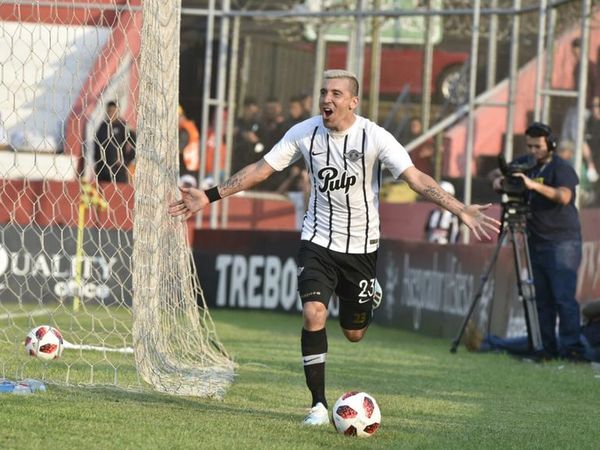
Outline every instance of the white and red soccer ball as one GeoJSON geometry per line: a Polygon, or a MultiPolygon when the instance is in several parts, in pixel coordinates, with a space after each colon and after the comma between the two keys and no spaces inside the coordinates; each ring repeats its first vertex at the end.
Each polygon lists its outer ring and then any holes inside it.
{"type": "Polygon", "coordinates": [[[381,419],[381,413],[378,404],[372,396],[364,392],[352,391],[344,394],[336,401],[332,412],[334,425],[337,431],[345,435],[363,437],[367,437],[371,436],[376,432],[380,425],[381,419]]]}
{"type": "Polygon", "coordinates": [[[30,356],[34,356],[45,361],[57,359],[61,356],[63,350],[64,342],[61,332],[58,329],[48,325],[41,325],[31,330],[27,335],[25,341],[25,350],[30,356]]]}

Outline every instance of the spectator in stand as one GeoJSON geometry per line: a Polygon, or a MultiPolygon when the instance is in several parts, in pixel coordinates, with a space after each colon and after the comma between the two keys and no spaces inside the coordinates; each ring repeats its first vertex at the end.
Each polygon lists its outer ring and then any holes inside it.
{"type": "MultiPolygon", "coordinates": [[[[588,59],[587,76],[586,105],[588,112],[591,107],[593,99],[598,93],[597,88],[598,81],[597,76],[596,67],[593,61],[588,59]]],[[[580,64],[582,56],[581,51],[581,38],[574,38],[571,43],[572,50],[576,63],[573,70],[573,83],[574,89],[578,88],[579,75],[580,69],[580,64]]]]}
{"type": "Polygon", "coordinates": [[[311,95],[307,93],[302,93],[304,94],[300,94],[300,99],[302,104],[303,110],[303,120],[305,120],[313,116],[312,107],[313,103],[313,99],[311,95]]]}
{"type": "Polygon", "coordinates": [[[194,122],[186,117],[184,109],[179,104],[178,109],[179,145],[179,158],[180,182],[188,187],[197,187],[197,182],[200,163],[200,137],[199,132],[194,122]]]}
{"type": "MultiPolygon", "coordinates": [[[[288,197],[293,204],[295,209],[295,229],[301,230],[310,190],[309,175],[303,160],[299,160],[282,171],[282,176],[283,180],[277,189],[277,192],[288,197]]],[[[288,105],[288,116],[284,127],[286,131],[295,125],[305,120],[302,102],[302,95],[291,96],[288,105]]]]}
{"type": "MultiPolygon", "coordinates": [[[[454,244],[458,242],[460,229],[460,221],[456,216],[447,210],[437,206],[429,215],[425,227],[425,238],[429,243],[446,244],[454,244]]],[[[455,190],[453,184],[447,181],[440,181],[440,187],[450,195],[455,196],[455,190]]]]}
{"type": "Polygon", "coordinates": [[[302,103],[302,96],[293,96],[289,99],[288,108],[288,117],[285,126],[286,130],[290,128],[296,124],[306,119],[302,103]]]}
{"type": "MultiPolygon", "coordinates": [[[[416,168],[425,173],[431,176],[433,175],[433,165],[434,147],[433,140],[429,139],[411,151],[411,158],[416,168]]],[[[409,126],[406,132],[402,133],[399,140],[405,145],[406,145],[420,136],[423,132],[423,128],[421,119],[417,117],[412,117],[409,122],[409,126]]]]}
{"type": "MultiPolygon", "coordinates": [[[[582,161],[580,181],[580,204],[583,206],[589,206],[593,204],[596,198],[596,195],[594,191],[594,183],[590,182],[587,176],[587,172],[585,169],[585,162],[582,161]]],[[[575,144],[570,141],[561,141],[558,146],[557,151],[557,155],[568,162],[572,166],[574,166],[575,148],[575,144]]]]}
{"type": "Polygon", "coordinates": [[[563,159],[567,161],[572,165],[574,164],[574,158],[575,154],[574,147],[574,143],[570,141],[561,141],[558,146],[557,151],[557,155],[563,159]]]}
{"type": "MultiPolygon", "coordinates": [[[[586,106],[586,110],[584,116],[584,120],[588,121],[591,115],[591,111],[594,100],[598,97],[598,83],[596,67],[593,61],[588,59],[587,77],[586,106]]],[[[567,111],[562,125],[561,136],[561,141],[567,141],[576,142],[577,138],[577,106],[571,106],[567,111]]],[[[581,56],[581,38],[574,38],[571,43],[571,47],[576,63],[573,70],[573,89],[578,90],[581,56]]],[[[590,149],[584,144],[583,153],[583,158],[586,164],[586,174],[589,181],[595,183],[599,177],[590,149]]]]}
{"type": "Polygon", "coordinates": [[[262,125],[261,129],[262,133],[262,141],[265,146],[265,150],[268,151],[282,138],[286,130],[286,125],[285,118],[282,112],[282,107],[280,101],[274,97],[270,97],[265,104],[262,125]]]}
{"type": "MultiPolygon", "coordinates": [[[[270,151],[273,146],[285,135],[287,122],[282,112],[282,107],[280,101],[274,97],[270,97],[265,104],[261,126],[261,141],[264,145],[265,152],[270,151]]],[[[264,183],[257,187],[257,190],[276,192],[288,175],[284,170],[275,174],[264,183]]]]}
{"type": "Polygon", "coordinates": [[[248,97],[244,101],[241,117],[236,121],[234,133],[234,145],[231,172],[236,172],[247,165],[255,162],[261,159],[265,153],[265,147],[261,139],[260,109],[258,103],[254,98],[248,97]]]}
{"type": "MultiPolygon", "coordinates": [[[[584,150],[584,155],[587,151],[588,157],[593,163],[594,169],[600,166],[600,97],[597,96],[593,98],[592,105],[592,111],[586,125],[586,130],[584,150]]],[[[598,180],[597,171],[595,177],[593,176],[595,170],[590,173],[590,166],[588,165],[586,173],[588,179],[592,184],[591,190],[594,194],[595,201],[592,203],[596,206],[600,206],[600,181],[598,180]]]]}
{"type": "Polygon", "coordinates": [[[277,192],[283,195],[287,195],[294,206],[295,210],[295,229],[301,231],[306,210],[308,199],[310,195],[310,184],[308,172],[303,161],[299,160],[285,170],[286,176],[284,180],[280,185],[277,192]]]}
{"type": "Polygon", "coordinates": [[[207,132],[206,155],[205,166],[206,174],[205,179],[201,181],[203,185],[211,185],[219,182],[224,179],[227,156],[226,135],[226,127],[228,111],[224,109],[222,121],[222,135],[220,145],[220,152],[219,156],[220,160],[218,167],[215,167],[216,151],[216,126],[214,115],[210,126],[207,132]]]}
{"type": "Polygon", "coordinates": [[[135,157],[135,143],[136,137],[135,132],[130,129],[124,119],[121,118],[118,106],[114,101],[110,101],[106,107],[106,118],[99,127],[96,133],[94,149],[94,171],[98,181],[115,182],[129,182],[130,178],[130,172],[128,167],[133,161],[135,157]]]}

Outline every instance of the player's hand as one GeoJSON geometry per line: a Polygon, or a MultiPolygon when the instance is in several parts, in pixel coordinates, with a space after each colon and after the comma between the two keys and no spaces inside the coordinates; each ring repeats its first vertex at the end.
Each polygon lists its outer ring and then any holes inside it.
{"type": "Polygon", "coordinates": [[[499,221],[481,212],[491,207],[491,203],[484,205],[470,205],[464,208],[460,215],[461,220],[474,234],[477,239],[481,240],[481,236],[484,236],[488,239],[490,239],[488,232],[492,232],[499,233],[501,224],[499,221]]]}
{"type": "Polygon", "coordinates": [[[169,205],[168,210],[169,214],[174,217],[183,216],[182,220],[186,220],[209,204],[209,201],[204,191],[194,188],[178,187],[182,195],[181,199],[174,202],[169,205]]]}

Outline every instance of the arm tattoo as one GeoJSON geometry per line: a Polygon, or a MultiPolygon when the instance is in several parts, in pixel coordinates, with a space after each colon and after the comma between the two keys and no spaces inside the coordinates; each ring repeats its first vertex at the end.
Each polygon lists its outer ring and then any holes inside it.
{"type": "Polygon", "coordinates": [[[264,170],[266,163],[259,162],[246,166],[232,176],[222,184],[219,187],[219,192],[222,197],[228,196],[250,188],[263,181],[269,174],[264,170]]]}
{"type": "Polygon", "coordinates": [[[446,209],[455,214],[459,214],[464,208],[458,200],[448,194],[444,191],[436,184],[430,184],[432,185],[427,185],[423,191],[423,195],[428,199],[436,203],[440,206],[446,209]]]}
{"type": "Polygon", "coordinates": [[[446,195],[435,185],[429,185],[424,188],[423,194],[430,200],[444,207],[448,204],[448,200],[446,195]]]}
{"type": "Polygon", "coordinates": [[[240,191],[244,189],[244,181],[246,177],[246,170],[245,168],[233,175],[221,185],[219,190],[222,196],[231,195],[240,191]]]}
{"type": "Polygon", "coordinates": [[[423,193],[428,199],[437,203],[439,203],[443,202],[444,198],[444,197],[441,191],[434,185],[428,185],[423,191],[423,193]]]}

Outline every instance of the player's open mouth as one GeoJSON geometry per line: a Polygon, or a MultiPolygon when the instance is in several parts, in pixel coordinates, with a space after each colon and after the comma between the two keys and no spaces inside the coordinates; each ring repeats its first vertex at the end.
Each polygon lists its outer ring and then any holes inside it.
{"type": "Polygon", "coordinates": [[[328,118],[333,114],[333,110],[329,108],[322,108],[323,117],[328,118]]]}

